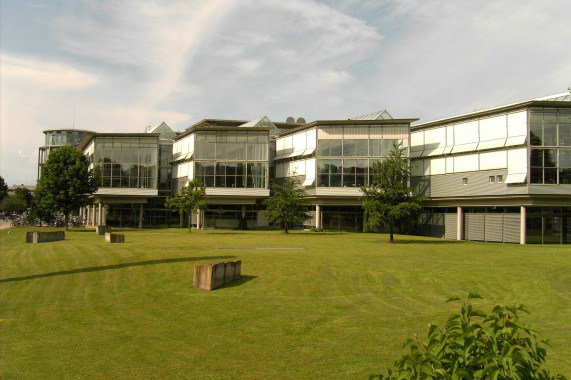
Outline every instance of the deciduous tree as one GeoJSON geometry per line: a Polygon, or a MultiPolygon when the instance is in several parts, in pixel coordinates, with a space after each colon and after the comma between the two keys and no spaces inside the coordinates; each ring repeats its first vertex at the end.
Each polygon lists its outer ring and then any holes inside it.
{"type": "Polygon", "coordinates": [[[369,187],[362,187],[363,195],[363,207],[367,214],[367,225],[370,229],[389,228],[390,242],[394,241],[394,234],[395,226],[405,223],[414,223],[418,217],[422,209],[420,204],[421,198],[414,193],[414,189],[409,185],[410,175],[409,160],[401,143],[394,142],[392,150],[386,160],[376,162],[372,168],[373,177],[369,187]]]}
{"type": "Polygon", "coordinates": [[[3,177],[0,176],[0,202],[5,197],[7,196],[8,188],[8,187],[3,177]]]}
{"type": "Polygon", "coordinates": [[[283,186],[274,183],[271,187],[271,197],[262,202],[267,208],[265,213],[270,223],[278,225],[284,228],[284,233],[288,233],[289,228],[302,223],[312,217],[309,213],[311,206],[304,189],[300,187],[298,182],[292,178],[287,178],[283,186]]]}
{"type": "Polygon", "coordinates": [[[174,197],[167,197],[165,203],[165,207],[178,210],[181,213],[186,212],[188,215],[188,224],[189,232],[191,232],[191,214],[198,212],[196,211],[206,209],[207,203],[207,199],[205,190],[205,186],[201,183],[199,179],[190,180],[187,185],[181,188],[178,194],[174,197]]]}
{"type": "Polygon", "coordinates": [[[65,217],[65,229],[68,227],[69,214],[78,209],[92,203],[90,196],[97,191],[97,186],[95,181],[93,172],[89,169],[89,163],[87,158],[78,150],[69,146],[64,146],[51,152],[42,168],[40,178],[37,183],[33,208],[38,208],[37,213],[41,215],[51,214],[55,212],[62,212],[65,217]]]}

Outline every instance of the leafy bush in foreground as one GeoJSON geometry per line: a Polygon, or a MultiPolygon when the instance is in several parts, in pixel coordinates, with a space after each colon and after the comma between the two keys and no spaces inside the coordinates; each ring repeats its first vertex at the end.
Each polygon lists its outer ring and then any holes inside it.
{"type": "MultiPolygon", "coordinates": [[[[518,312],[530,313],[524,305],[504,306],[496,305],[490,314],[475,309],[465,300],[459,314],[454,314],[449,317],[443,329],[430,323],[427,339],[424,343],[417,338],[405,340],[403,348],[409,346],[410,352],[394,362],[394,368],[389,369],[387,375],[371,375],[370,379],[535,379],[567,379],[559,374],[553,376],[546,370],[540,368],[546,357],[545,347],[548,343],[538,339],[537,331],[522,322],[518,316],[518,312]]],[[[478,295],[470,293],[467,299],[482,298],[478,295]]],[[[455,296],[446,301],[460,301],[459,297],[455,296]]]]}

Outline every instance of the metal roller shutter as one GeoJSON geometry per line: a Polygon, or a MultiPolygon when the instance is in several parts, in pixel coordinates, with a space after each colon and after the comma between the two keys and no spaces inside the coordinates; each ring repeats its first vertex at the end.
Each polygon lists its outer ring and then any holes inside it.
{"type": "Polygon", "coordinates": [[[456,240],[457,238],[457,214],[455,213],[450,213],[448,214],[444,214],[444,221],[445,233],[444,237],[447,239],[451,239],[456,240]]]}
{"type": "Polygon", "coordinates": [[[503,242],[503,214],[497,213],[491,214],[485,214],[485,241],[496,242],[503,242]]]}
{"type": "Polygon", "coordinates": [[[520,243],[520,222],[521,224],[520,214],[511,213],[509,214],[504,214],[503,233],[503,242],[510,243],[520,243]]]}
{"type": "Polygon", "coordinates": [[[465,228],[466,240],[479,241],[485,241],[485,214],[481,213],[466,213],[465,216],[465,228]]]}

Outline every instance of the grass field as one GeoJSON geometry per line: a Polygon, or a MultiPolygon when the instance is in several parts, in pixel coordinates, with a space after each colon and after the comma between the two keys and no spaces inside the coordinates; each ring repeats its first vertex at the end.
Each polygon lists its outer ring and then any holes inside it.
{"type": "Polygon", "coordinates": [[[459,304],[444,304],[449,295],[477,292],[486,299],[476,303],[488,312],[495,303],[523,302],[532,312],[523,319],[538,329],[541,337],[550,340],[547,368],[571,375],[571,247],[558,245],[544,246],[465,242],[396,235],[397,244],[387,244],[387,235],[346,233],[266,232],[159,230],[123,230],[127,243],[110,245],[89,229],[66,232],[66,241],[25,245],[24,229],[0,230],[0,379],[172,379],[179,378],[308,379],[319,378],[364,379],[371,373],[383,371],[401,354],[402,341],[416,333],[424,337],[430,320],[440,325],[459,304]],[[191,288],[194,263],[233,258],[242,260],[242,280],[209,293],[191,288]],[[233,250],[214,247],[296,247],[304,250],[233,250]]]}

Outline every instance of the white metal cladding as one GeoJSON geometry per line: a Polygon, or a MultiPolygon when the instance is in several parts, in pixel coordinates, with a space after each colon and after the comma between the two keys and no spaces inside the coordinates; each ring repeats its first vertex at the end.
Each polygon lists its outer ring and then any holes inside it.
{"type": "Polygon", "coordinates": [[[506,146],[512,146],[524,144],[527,137],[527,110],[501,114],[495,116],[472,120],[456,124],[442,126],[411,132],[411,157],[466,152],[473,150],[480,150],[496,148],[506,146]]]}
{"type": "Polygon", "coordinates": [[[467,213],[464,215],[465,235],[466,240],[475,241],[485,241],[485,214],[481,213],[467,213]]]}
{"type": "Polygon", "coordinates": [[[305,132],[300,132],[302,133],[297,133],[293,135],[293,143],[294,153],[300,152],[298,153],[301,154],[306,150],[307,144],[307,140],[306,142],[307,137],[307,133],[305,132]]]}
{"type": "Polygon", "coordinates": [[[482,153],[479,154],[479,169],[481,170],[500,169],[507,168],[507,152],[504,150],[501,151],[482,153]]]}
{"type": "Polygon", "coordinates": [[[311,129],[306,132],[307,136],[307,148],[308,150],[313,149],[315,149],[317,144],[317,133],[316,129],[311,129]]]}
{"type": "Polygon", "coordinates": [[[430,175],[446,174],[446,159],[444,158],[434,158],[436,159],[424,160],[430,162],[430,175]]]}
{"type": "Polygon", "coordinates": [[[503,234],[503,242],[510,243],[520,243],[520,228],[521,218],[520,214],[514,213],[504,213],[503,234]]]}
{"type": "MultiPolygon", "coordinates": [[[[507,136],[507,115],[500,115],[482,119],[479,122],[479,138],[480,142],[485,141],[495,140],[499,140],[503,139],[504,143],[507,136]]],[[[503,147],[503,144],[499,145],[503,147]]]]}
{"type": "Polygon", "coordinates": [[[521,148],[517,149],[508,150],[507,154],[508,168],[508,174],[527,174],[527,148],[521,148]]]}
{"type": "Polygon", "coordinates": [[[311,158],[306,160],[306,179],[315,179],[316,177],[316,162],[315,158],[311,158]]]}
{"type": "Polygon", "coordinates": [[[448,213],[444,215],[444,220],[445,232],[444,237],[447,239],[451,239],[456,240],[457,238],[457,214],[455,213],[448,213]]]}
{"type": "Polygon", "coordinates": [[[465,122],[458,124],[454,125],[454,142],[455,146],[474,143],[479,143],[478,122],[479,121],[475,120],[473,121],[465,122]]]}
{"type": "Polygon", "coordinates": [[[479,159],[478,154],[469,154],[471,155],[454,156],[454,168],[455,172],[462,172],[475,171],[479,170],[479,159]]]}
{"type": "Polygon", "coordinates": [[[485,241],[496,242],[503,242],[503,213],[486,213],[485,216],[485,241]]]}

